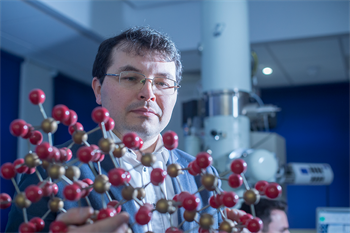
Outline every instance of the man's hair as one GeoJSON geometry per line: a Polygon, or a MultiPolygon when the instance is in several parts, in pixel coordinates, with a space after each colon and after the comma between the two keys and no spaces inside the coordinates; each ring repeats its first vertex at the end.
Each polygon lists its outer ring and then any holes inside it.
{"type": "MultiPolygon", "coordinates": [[[[272,221],[271,216],[271,212],[274,210],[281,210],[285,212],[287,211],[287,204],[285,201],[279,200],[260,199],[259,203],[255,205],[254,205],[256,216],[262,220],[264,224],[263,228],[263,232],[267,232],[268,230],[268,226],[271,222],[272,221]]],[[[247,213],[252,214],[250,206],[243,202],[243,203],[240,209],[246,212],[247,213]]]]}
{"type": "Polygon", "coordinates": [[[149,27],[133,27],[121,33],[120,35],[107,39],[100,44],[93,66],[92,75],[98,78],[102,85],[107,70],[112,64],[112,52],[114,48],[134,55],[143,56],[153,55],[158,56],[166,62],[175,62],[176,68],[176,81],[180,83],[182,76],[182,65],[180,59],[180,54],[172,40],[166,35],[149,27]]]}

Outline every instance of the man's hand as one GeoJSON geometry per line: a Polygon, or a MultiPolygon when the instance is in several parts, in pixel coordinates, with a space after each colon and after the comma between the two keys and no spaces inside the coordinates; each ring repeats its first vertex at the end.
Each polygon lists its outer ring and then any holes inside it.
{"type": "Polygon", "coordinates": [[[59,214],[55,221],[61,221],[68,225],[68,232],[71,233],[105,232],[124,233],[126,232],[128,228],[127,224],[129,220],[129,216],[127,213],[123,212],[112,217],[105,219],[94,222],[96,223],[78,226],[85,223],[89,217],[91,217],[93,213],[93,209],[90,207],[83,207],[79,208],[73,208],[69,210],[65,213],[59,214]]]}
{"type": "MultiPolygon", "coordinates": [[[[233,221],[239,222],[240,217],[241,217],[246,214],[246,212],[241,210],[236,209],[232,209],[226,208],[227,214],[227,218],[233,221]]],[[[249,231],[245,228],[244,227],[241,231],[241,233],[250,233],[250,231],[249,231]]]]}

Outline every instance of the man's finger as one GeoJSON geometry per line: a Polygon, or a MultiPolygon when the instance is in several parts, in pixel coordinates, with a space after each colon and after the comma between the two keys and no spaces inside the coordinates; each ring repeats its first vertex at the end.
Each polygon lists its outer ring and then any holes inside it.
{"type": "Polygon", "coordinates": [[[74,208],[70,209],[65,213],[60,214],[56,219],[57,221],[61,221],[67,224],[68,225],[74,224],[75,225],[79,225],[85,223],[88,218],[93,214],[93,209],[90,207],[81,207],[77,208],[74,208]]]}
{"type": "Polygon", "coordinates": [[[232,209],[226,208],[227,214],[227,218],[234,221],[238,222],[240,218],[241,217],[246,214],[244,211],[236,209],[232,209]]]}
{"type": "Polygon", "coordinates": [[[91,224],[85,225],[77,228],[72,232],[77,233],[86,233],[105,232],[118,232],[116,233],[122,232],[124,233],[127,229],[127,224],[129,220],[129,215],[125,212],[121,212],[123,213],[118,214],[113,217],[97,221],[93,224],[91,224]]]}

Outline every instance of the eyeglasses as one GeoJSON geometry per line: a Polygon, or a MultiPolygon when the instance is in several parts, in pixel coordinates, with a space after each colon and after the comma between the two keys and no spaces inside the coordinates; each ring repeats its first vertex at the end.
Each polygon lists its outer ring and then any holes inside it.
{"type": "Polygon", "coordinates": [[[124,71],[119,74],[106,74],[106,76],[114,76],[119,78],[119,84],[125,88],[132,90],[138,91],[142,89],[146,82],[146,79],[150,81],[153,87],[153,92],[156,93],[165,95],[169,95],[174,94],[177,89],[181,87],[176,81],[165,77],[155,77],[152,79],[148,78],[144,75],[140,73],[133,71],[124,71]]]}

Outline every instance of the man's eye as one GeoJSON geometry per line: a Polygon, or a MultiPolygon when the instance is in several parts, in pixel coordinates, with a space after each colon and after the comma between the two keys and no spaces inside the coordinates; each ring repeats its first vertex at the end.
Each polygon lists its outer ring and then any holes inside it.
{"type": "Polygon", "coordinates": [[[122,77],[121,80],[124,81],[133,82],[137,82],[138,78],[134,77],[122,77]]]}
{"type": "Polygon", "coordinates": [[[164,87],[169,87],[171,86],[167,83],[163,82],[157,82],[155,83],[157,86],[164,87]]]}

